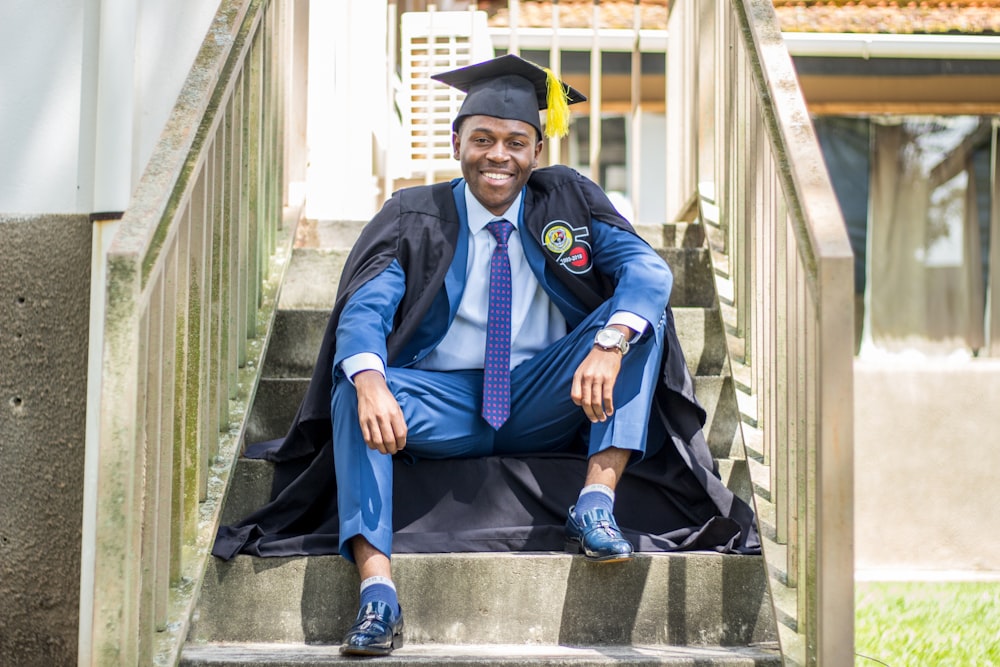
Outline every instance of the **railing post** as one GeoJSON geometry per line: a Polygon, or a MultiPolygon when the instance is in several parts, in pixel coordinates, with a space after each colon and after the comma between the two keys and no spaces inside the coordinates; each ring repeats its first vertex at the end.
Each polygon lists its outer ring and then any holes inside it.
{"type": "Polygon", "coordinates": [[[139,564],[136,555],[141,551],[140,522],[135,516],[136,504],[142,501],[141,475],[136,472],[142,461],[134,444],[140,431],[136,387],[138,383],[140,322],[137,315],[140,298],[141,268],[135,257],[110,256],[104,267],[108,287],[103,298],[104,306],[101,345],[100,397],[90,403],[88,418],[98,421],[96,438],[88,442],[86,467],[88,475],[85,530],[83,548],[86,571],[81,579],[89,587],[81,592],[81,618],[89,619],[80,625],[89,635],[81,637],[79,662],[83,665],[138,665],[137,624],[136,615],[139,603],[139,564]]]}

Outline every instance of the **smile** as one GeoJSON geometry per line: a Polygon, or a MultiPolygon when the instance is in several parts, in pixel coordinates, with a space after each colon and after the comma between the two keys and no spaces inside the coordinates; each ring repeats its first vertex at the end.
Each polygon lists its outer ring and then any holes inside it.
{"type": "Polygon", "coordinates": [[[494,181],[498,182],[508,180],[512,178],[512,175],[508,174],[504,174],[492,172],[483,172],[483,176],[490,181],[494,181]]]}

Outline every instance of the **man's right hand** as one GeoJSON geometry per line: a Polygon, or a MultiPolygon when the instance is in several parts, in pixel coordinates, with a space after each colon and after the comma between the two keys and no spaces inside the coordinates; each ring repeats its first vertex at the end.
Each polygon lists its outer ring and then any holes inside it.
{"type": "Polygon", "coordinates": [[[356,391],[358,402],[358,416],[363,438],[369,447],[382,453],[392,455],[403,449],[406,443],[407,427],[400,406],[389,389],[382,374],[374,370],[367,370],[358,373],[352,377],[356,391]]]}

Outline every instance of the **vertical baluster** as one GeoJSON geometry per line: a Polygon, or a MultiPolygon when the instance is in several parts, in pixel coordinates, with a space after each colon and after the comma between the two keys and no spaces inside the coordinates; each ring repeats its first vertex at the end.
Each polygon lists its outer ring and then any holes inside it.
{"type": "Polygon", "coordinates": [[[788,254],[784,279],[787,283],[786,294],[787,313],[786,324],[787,345],[786,350],[788,362],[787,376],[789,393],[787,407],[789,416],[788,469],[783,484],[788,495],[787,504],[789,508],[788,524],[788,543],[785,566],[788,586],[793,587],[798,583],[798,553],[799,549],[798,524],[801,514],[799,503],[799,478],[800,450],[803,427],[801,404],[801,394],[804,388],[801,373],[801,320],[802,276],[800,259],[793,229],[790,223],[786,228],[786,246],[788,254]]]}
{"type": "MultiPolygon", "coordinates": [[[[740,197],[735,193],[746,192],[748,177],[747,161],[752,154],[750,147],[750,138],[747,134],[747,126],[743,123],[723,123],[730,137],[728,155],[729,167],[726,171],[734,194],[728,197],[726,220],[745,220],[747,214],[746,197],[740,197]]],[[[737,50],[730,47],[730,55],[726,62],[726,66],[729,72],[728,100],[725,108],[729,113],[722,118],[731,118],[735,114],[743,114],[747,104],[746,83],[740,75],[741,70],[737,50]]],[[[731,44],[732,21],[727,20],[726,44],[731,44]]],[[[732,255],[732,249],[727,239],[725,252],[732,255]]],[[[721,12],[721,16],[729,16],[729,12],[721,12]]]]}
{"type": "Polygon", "coordinates": [[[261,230],[261,280],[266,281],[269,276],[269,268],[267,259],[273,252],[275,239],[273,223],[272,193],[271,189],[272,183],[274,126],[272,98],[274,91],[273,78],[275,50],[273,30],[274,18],[273,13],[274,5],[270,4],[265,13],[258,31],[262,50],[261,57],[262,63],[260,75],[261,105],[261,141],[260,160],[261,215],[260,220],[261,230]]]}
{"type": "Polygon", "coordinates": [[[248,119],[250,114],[249,74],[245,65],[237,82],[238,100],[234,117],[235,125],[234,130],[239,136],[236,155],[239,159],[238,187],[234,192],[237,202],[239,213],[237,221],[238,229],[238,255],[234,267],[238,273],[238,301],[234,319],[240,324],[237,336],[239,367],[244,367],[247,359],[247,341],[254,329],[253,323],[248,320],[247,312],[251,310],[251,295],[253,291],[250,286],[251,230],[250,143],[250,124],[248,119]]]}
{"type": "Polygon", "coordinates": [[[774,372],[775,358],[773,321],[774,317],[773,291],[774,233],[778,213],[775,192],[775,167],[770,147],[764,149],[764,174],[762,191],[764,214],[760,222],[760,238],[759,245],[762,255],[757,276],[757,290],[760,295],[760,338],[762,383],[763,409],[759,415],[764,433],[771,477],[770,486],[773,501],[777,489],[775,480],[776,462],[775,376],[774,372]]]}
{"type": "Polygon", "coordinates": [[[788,339],[790,335],[788,321],[787,270],[789,252],[788,235],[791,222],[786,211],[784,193],[779,194],[773,239],[775,246],[773,269],[774,353],[775,393],[774,420],[775,442],[777,454],[773,467],[777,469],[775,487],[772,491],[777,511],[776,529],[778,543],[788,544],[791,522],[788,488],[789,460],[790,456],[792,431],[790,427],[789,400],[791,386],[789,375],[789,354],[788,339]]]}
{"type": "Polygon", "coordinates": [[[243,321],[239,316],[241,296],[243,292],[239,267],[241,240],[240,232],[242,167],[241,128],[239,120],[239,110],[242,87],[236,84],[226,105],[223,119],[225,142],[223,167],[224,173],[223,214],[225,221],[226,266],[227,298],[224,305],[225,316],[223,325],[225,333],[229,398],[236,398],[238,390],[238,371],[244,362],[242,341],[243,321]]]}
{"type": "Polygon", "coordinates": [[[816,644],[815,630],[817,613],[817,532],[819,528],[817,517],[817,487],[815,482],[817,473],[817,448],[819,444],[817,419],[818,413],[818,397],[820,390],[820,367],[818,361],[817,310],[814,298],[816,294],[809,294],[805,335],[807,346],[809,377],[807,392],[807,409],[808,437],[805,474],[806,488],[806,519],[803,531],[802,569],[799,580],[797,612],[798,632],[804,637],[807,661],[814,665],[816,644]]]}
{"type": "Polygon", "coordinates": [[[183,291],[182,317],[183,329],[177,329],[181,344],[178,349],[178,386],[176,408],[176,418],[179,427],[177,449],[174,460],[179,467],[179,472],[175,477],[175,490],[178,506],[174,519],[180,532],[175,542],[176,573],[178,578],[183,567],[183,544],[194,539],[195,535],[190,517],[197,511],[198,496],[197,473],[197,449],[198,427],[197,403],[198,399],[198,346],[197,335],[200,325],[200,305],[197,292],[199,283],[198,268],[194,261],[197,232],[192,228],[188,204],[177,213],[178,282],[183,291]]]}
{"type": "Polygon", "coordinates": [[[148,301],[139,318],[138,345],[139,354],[136,393],[138,410],[136,428],[136,473],[145,483],[135,507],[137,517],[141,523],[141,539],[139,553],[133,555],[138,563],[138,584],[139,590],[137,616],[138,659],[143,664],[147,664],[152,654],[153,634],[157,626],[156,607],[158,577],[156,570],[157,534],[156,518],[157,496],[157,469],[159,461],[160,408],[157,388],[160,377],[160,360],[162,352],[162,338],[160,332],[163,302],[163,286],[160,272],[154,272],[147,287],[148,301]]]}
{"type": "Polygon", "coordinates": [[[248,215],[245,222],[248,236],[247,253],[248,269],[245,282],[248,294],[244,315],[248,338],[256,338],[258,333],[256,314],[261,302],[260,282],[261,274],[261,212],[260,172],[261,130],[262,123],[261,112],[262,93],[260,84],[262,64],[262,50],[259,42],[254,41],[251,45],[245,75],[246,129],[244,133],[247,141],[246,149],[248,215]]]}
{"type": "Polygon", "coordinates": [[[220,429],[225,419],[223,415],[224,393],[221,383],[221,308],[222,292],[221,279],[220,230],[218,221],[217,198],[218,183],[216,177],[216,133],[206,140],[205,157],[202,167],[202,177],[205,183],[204,220],[207,235],[208,255],[207,261],[211,268],[209,275],[211,288],[209,300],[207,353],[208,357],[207,376],[208,399],[206,412],[210,421],[206,446],[207,463],[206,472],[208,473],[218,452],[220,429]]]}
{"type": "Polygon", "coordinates": [[[187,519],[193,532],[197,526],[198,503],[205,499],[208,481],[208,458],[211,421],[208,417],[208,401],[207,388],[208,382],[209,316],[211,312],[211,253],[206,237],[212,232],[205,220],[207,174],[203,163],[197,173],[191,192],[191,202],[188,209],[189,243],[189,265],[191,269],[191,300],[194,305],[191,311],[190,347],[194,353],[188,371],[188,390],[187,411],[190,428],[188,439],[188,463],[192,466],[191,477],[196,489],[195,500],[189,507],[191,514],[187,519]]]}

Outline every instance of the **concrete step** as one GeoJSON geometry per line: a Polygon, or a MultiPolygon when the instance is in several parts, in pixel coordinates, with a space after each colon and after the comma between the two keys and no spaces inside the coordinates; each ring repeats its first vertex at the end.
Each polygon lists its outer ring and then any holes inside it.
{"type": "MultiPolygon", "coordinates": [[[[310,377],[329,317],[329,310],[301,309],[284,309],[278,311],[264,363],[263,376],[270,378],[293,378],[310,377]]],[[[689,370],[693,376],[701,375],[706,376],[728,374],[725,330],[718,310],[699,307],[673,307],[676,328],[689,370]]]]}
{"type": "MultiPolygon", "coordinates": [[[[328,312],[333,306],[341,273],[349,252],[348,248],[296,248],[293,252],[279,299],[279,309],[323,310],[328,312]]],[[[658,254],[664,258],[673,273],[674,281],[671,303],[676,307],[690,306],[714,308],[716,299],[709,251],[704,248],[680,248],[670,247],[657,249],[658,254]]]]}
{"type": "Polygon", "coordinates": [[[280,310],[292,309],[330,311],[335,301],[340,276],[350,250],[345,248],[329,249],[295,248],[282,286],[278,304],[280,310]]]}
{"type": "MultiPolygon", "coordinates": [[[[752,646],[776,641],[776,636],[762,558],[711,553],[639,554],[631,563],[593,564],[581,557],[557,553],[460,554],[400,554],[393,557],[394,577],[406,618],[406,642],[415,645],[456,644],[468,645],[515,644],[583,646],[752,646]]],[[[228,562],[211,559],[188,637],[190,643],[266,643],[329,644],[339,642],[354,620],[358,603],[358,573],[353,565],[339,556],[324,556],[260,559],[241,555],[228,562]]]]}
{"type": "MultiPolygon", "coordinates": [[[[438,644],[410,645],[395,650],[391,657],[379,659],[378,663],[405,666],[447,665],[451,667],[480,667],[487,665],[502,667],[518,667],[522,665],[544,665],[554,667],[603,667],[609,665],[641,667],[777,667],[782,664],[778,649],[764,646],[744,648],[736,647],[612,646],[576,647],[553,645],[456,645],[438,644]]],[[[188,645],[181,656],[180,667],[290,667],[321,666],[349,663],[357,664],[358,660],[339,656],[337,645],[273,644],[241,643],[188,645]]]]}
{"type": "MultiPolygon", "coordinates": [[[[260,381],[256,397],[248,418],[245,439],[247,443],[260,442],[282,437],[286,434],[308,386],[308,378],[265,378],[260,381]]],[[[737,447],[738,443],[739,413],[732,386],[732,378],[728,376],[694,376],[695,394],[709,415],[704,430],[711,452],[717,459],[743,454],[737,447]]]]}
{"type": "Polygon", "coordinates": [[[692,307],[715,308],[717,300],[710,251],[704,248],[661,248],[656,251],[666,261],[672,272],[674,281],[670,302],[673,307],[692,307]]]}

